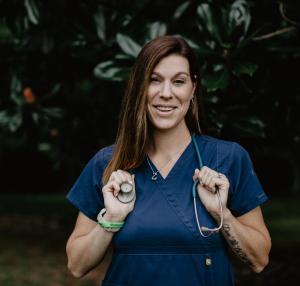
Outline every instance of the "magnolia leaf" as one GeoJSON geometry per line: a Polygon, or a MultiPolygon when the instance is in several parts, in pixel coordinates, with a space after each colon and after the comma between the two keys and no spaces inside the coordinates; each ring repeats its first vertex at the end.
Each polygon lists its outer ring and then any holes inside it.
{"type": "Polygon", "coordinates": [[[20,95],[22,91],[22,85],[20,80],[19,80],[14,74],[11,81],[10,92],[10,96],[13,101],[19,106],[23,104],[24,102],[24,100],[20,95]]]}
{"type": "Polygon", "coordinates": [[[224,70],[212,74],[208,74],[203,77],[202,79],[202,83],[205,88],[206,86],[206,88],[208,92],[213,92],[219,90],[223,90],[228,86],[230,82],[230,78],[229,73],[225,68],[224,70]]]}
{"type": "Polygon", "coordinates": [[[141,49],[141,46],[138,44],[128,36],[118,33],[116,39],[118,44],[123,51],[124,52],[129,55],[135,58],[137,56],[141,49]]]}
{"type": "Polygon", "coordinates": [[[177,20],[180,18],[181,18],[181,17],[187,9],[191,3],[190,1],[187,1],[178,6],[174,13],[173,18],[177,20]]]}
{"type": "Polygon", "coordinates": [[[112,61],[104,61],[106,62],[99,63],[94,69],[94,74],[96,78],[103,79],[113,81],[122,81],[125,79],[119,75],[122,71],[122,68],[120,67],[116,67],[114,62],[112,61]]]}
{"type": "Polygon", "coordinates": [[[258,67],[258,65],[252,63],[246,62],[242,62],[235,64],[233,67],[233,73],[236,75],[246,74],[252,77],[255,72],[257,71],[258,67]]]}
{"type": "Polygon", "coordinates": [[[245,37],[249,27],[251,21],[251,17],[248,4],[246,0],[236,0],[231,6],[228,16],[228,22],[227,26],[228,28],[228,32],[230,35],[235,31],[239,31],[240,34],[241,28],[242,26],[242,35],[240,35],[240,41],[245,37]]]}
{"type": "Polygon", "coordinates": [[[39,21],[39,12],[36,5],[35,0],[26,0],[24,1],[25,9],[26,7],[28,17],[31,23],[34,23],[32,24],[37,25],[39,21]]]}
{"type": "Polygon", "coordinates": [[[44,152],[52,150],[51,149],[51,144],[44,142],[43,143],[39,143],[37,149],[38,147],[38,151],[44,152]]]}
{"type": "Polygon", "coordinates": [[[49,117],[54,118],[62,118],[64,113],[64,112],[61,108],[51,107],[47,108],[43,107],[42,109],[41,107],[41,111],[46,115],[49,117]]]}
{"type": "Polygon", "coordinates": [[[39,118],[40,120],[39,115],[37,112],[33,112],[32,114],[32,118],[35,124],[38,124],[39,122],[39,118]]]}
{"type": "Polygon", "coordinates": [[[104,41],[106,40],[105,29],[106,31],[105,18],[103,11],[103,9],[100,5],[94,15],[94,20],[96,27],[97,31],[97,35],[100,40],[104,41]]]}
{"type": "Polygon", "coordinates": [[[200,56],[213,55],[217,55],[215,51],[206,46],[201,43],[201,44],[185,37],[184,36],[185,41],[189,44],[189,46],[197,52],[200,56]]]}
{"type": "Polygon", "coordinates": [[[155,38],[159,36],[165,35],[167,30],[167,25],[161,22],[154,22],[149,25],[149,34],[150,40],[155,38]]]}
{"type": "Polygon", "coordinates": [[[265,123],[262,120],[255,116],[251,116],[240,119],[236,119],[232,121],[232,126],[240,132],[239,134],[246,137],[248,136],[252,136],[265,137],[265,133],[264,131],[265,127],[265,123]]]}
{"type": "Polygon", "coordinates": [[[216,21],[215,23],[213,12],[210,5],[206,3],[203,3],[198,6],[197,10],[198,20],[198,26],[201,32],[202,31],[207,31],[212,38],[218,40],[216,41],[221,42],[219,33],[218,29],[216,21]]]}
{"type": "Polygon", "coordinates": [[[15,132],[21,125],[23,121],[21,113],[15,113],[14,115],[9,118],[8,124],[8,128],[10,132],[15,132]]]}

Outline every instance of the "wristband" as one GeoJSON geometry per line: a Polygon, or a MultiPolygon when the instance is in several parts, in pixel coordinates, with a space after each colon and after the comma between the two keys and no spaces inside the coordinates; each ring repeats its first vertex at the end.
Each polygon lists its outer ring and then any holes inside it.
{"type": "Polygon", "coordinates": [[[104,229],[108,231],[115,232],[119,231],[120,229],[124,224],[124,222],[114,222],[106,221],[103,217],[104,213],[105,215],[106,210],[104,207],[99,213],[97,217],[98,224],[104,229]]]}

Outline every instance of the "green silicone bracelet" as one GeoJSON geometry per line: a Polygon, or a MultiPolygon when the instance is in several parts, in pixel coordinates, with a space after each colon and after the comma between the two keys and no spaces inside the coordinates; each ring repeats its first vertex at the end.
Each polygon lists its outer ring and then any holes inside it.
{"type": "Polygon", "coordinates": [[[99,222],[100,225],[105,228],[119,228],[123,226],[124,224],[124,222],[118,222],[120,223],[114,222],[99,222]]]}

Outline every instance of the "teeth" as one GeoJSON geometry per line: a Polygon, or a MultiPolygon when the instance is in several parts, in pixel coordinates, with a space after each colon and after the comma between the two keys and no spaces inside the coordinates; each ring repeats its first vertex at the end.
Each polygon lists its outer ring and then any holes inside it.
{"type": "Polygon", "coordinates": [[[162,106],[157,106],[156,108],[162,111],[169,111],[174,109],[174,107],[162,106]]]}

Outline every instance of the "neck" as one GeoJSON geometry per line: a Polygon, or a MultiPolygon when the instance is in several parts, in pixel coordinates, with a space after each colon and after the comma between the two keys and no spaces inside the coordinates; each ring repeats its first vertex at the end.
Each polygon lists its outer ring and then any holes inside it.
{"type": "Polygon", "coordinates": [[[163,153],[165,157],[171,157],[175,153],[183,149],[189,144],[191,140],[191,135],[185,123],[180,125],[173,129],[164,131],[158,130],[153,130],[153,141],[148,151],[150,157],[156,156],[163,153]]]}

